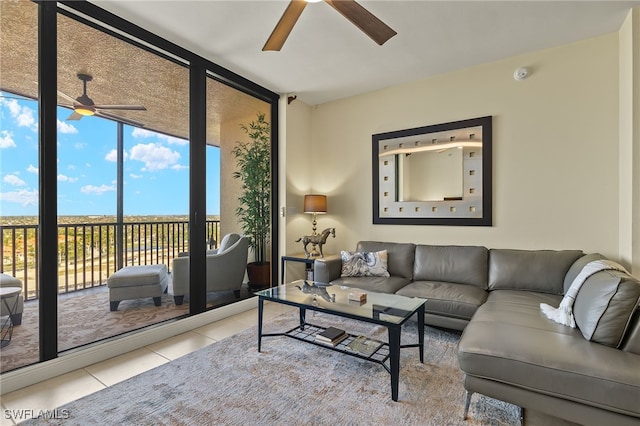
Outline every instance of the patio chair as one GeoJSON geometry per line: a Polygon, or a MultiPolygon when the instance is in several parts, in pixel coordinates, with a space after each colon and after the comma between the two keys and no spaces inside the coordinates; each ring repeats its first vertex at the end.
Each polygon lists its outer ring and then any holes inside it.
{"type": "MultiPolygon", "coordinates": [[[[206,256],[206,293],[214,292],[233,291],[236,298],[240,298],[240,291],[244,278],[246,269],[249,243],[248,239],[237,234],[226,234],[217,250],[208,250],[206,256]]],[[[189,295],[189,256],[183,256],[173,259],[172,265],[173,287],[173,294],[176,305],[182,305],[185,295],[189,295]]]]}

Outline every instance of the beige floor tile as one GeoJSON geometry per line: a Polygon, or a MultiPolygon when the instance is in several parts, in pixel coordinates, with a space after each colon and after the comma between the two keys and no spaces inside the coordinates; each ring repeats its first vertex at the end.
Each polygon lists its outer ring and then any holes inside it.
{"type": "Polygon", "coordinates": [[[7,409],[5,408],[4,404],[0,404],[0,408],[2,409],[2,414],[0,417],[0,426],[11,426],[16,424],[12,419],[11,415],[7,413],[7,409]]]}
{"type": "Polygon", "coordinates": [[[9,393],[2,396],[2,405],[9,410],[52,410],[60,406],[105,388],[106,386],[97,380],[84,370],[77,370],[72,372],[53,378],[31,386],[9,393]]]}
{"type": "Polygon", "coordinates": [[[252,326],[242,322],[238,321],[230,317],[198,328],[193,330],[193,332],[200,334],[217,341],[221,340],[225,338],[243,331],[252,326]]]}
{"type": "Polygon", "coordinates": [[[154,352],[147,348],[143,348],[94,364],[85,368],[93,376],[106,385],[109,386],[168,362],[168,359],[154,352]]]}
{"type": "Polygon", "coordinates": [[[202,334],[192,332],[188,332],[183,334],[175,336],[157,343],[147,346],[150,350],[168,359],[173,360],[209,345],[216,341],[202,334]]]}
{"type": "Polygon", "coordinates": [[[232,316],[228,318],[240,322],[244,324],[248,327],[253,327],[257,325],[258,321],[258,312],[257,308],[249,310],[232,316]]]}

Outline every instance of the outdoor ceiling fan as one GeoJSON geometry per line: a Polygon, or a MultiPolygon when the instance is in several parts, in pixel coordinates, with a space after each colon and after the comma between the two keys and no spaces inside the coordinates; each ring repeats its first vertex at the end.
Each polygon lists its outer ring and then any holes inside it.
{"type": "Polygon", "coordinates": [[[83,94],[75,99],[70,96],[58,91],[58,95],[73,103],[68,107],[73,108],[74,112],[65,120],[79,120],[84,116],[92,116],[94,115],[122,122],[136,126],[143,127],[142,123],[106,112],[103,110],[121,110],[146,111],[145,107],[141,105],[97,105],[87,94],[87,82],[92,81],[93,77],[87,74],[79,73],[76,75],[83,83],[83,94]]]}
{"type": "MultiPolygon", "coordinates": [[[[323,0],[350,21],[379,45],[383,44],[397,33],[383,22],[354,0],[323,0]]],[[[308,2],[318,2],[322,0],[291,0],[279,21],[262,49],[264,51],[280,51],[283,45],[308,2]]]]}

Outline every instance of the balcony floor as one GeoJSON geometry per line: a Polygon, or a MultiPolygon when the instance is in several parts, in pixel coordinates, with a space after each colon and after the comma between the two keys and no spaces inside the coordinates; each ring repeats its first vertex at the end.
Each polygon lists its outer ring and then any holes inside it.
{"type": "MultiPolygon", "coordinates": [[[[187,298],[181,306],[176,306],[172,296],[168,294],[163,295],[161,307],[156,307],[151,298],[147,298],[122,301],[115,312],[109,311],[108,289],[105,285],[84,290],[63,294],[58,297],[58,351],[62,352],[89,344],[188,314],[189,306],[187,298]]],[[[0,356],[2,360],[0,373],[39,362],[39,300],[25,301],[22,324],[14,327],[10,345],[0,349],[0,356]]],[[[207,308],[215,308],[244,299],[253,297],[253,291],[244,284],[238,300],[232,292],[209,293],[207,299],[207,308]]]]}

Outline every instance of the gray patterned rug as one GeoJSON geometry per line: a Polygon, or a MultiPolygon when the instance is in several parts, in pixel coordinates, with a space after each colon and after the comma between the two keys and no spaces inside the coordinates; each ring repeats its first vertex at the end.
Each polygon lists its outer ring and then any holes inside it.
{"type": "MultiPolygon", "coordinates": [[[[58,420],[35,420],[27,424],[102,425],[320,425],[515,425],[519,423],[517,406],[478,395],[474,395],[469,420],[462,421],[463,398],[462,373],[458,368],[456,350],[459,334],[426,327],[424,364],[420,364],[416,348],[403,349],[401,355],[399,402],[391,401],[389,373],[379,365],[285,337],[263,337],[262,352],[257,353],[257,328],[255,327],[64,406],[70,418],[58,420]]],[[[309,315],[308,321],[322,325],[332,325],[356,334],[362,334],[385,341],[387,329],[321,314],[309,315]]],[[[266,322],[264,332],[282,331],[295,326],[296,314],[285,314],[266,322]]],[[[403,328],[402,343],[417,343],[417,324],[411,321],[403,328]]]]}

